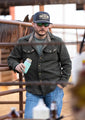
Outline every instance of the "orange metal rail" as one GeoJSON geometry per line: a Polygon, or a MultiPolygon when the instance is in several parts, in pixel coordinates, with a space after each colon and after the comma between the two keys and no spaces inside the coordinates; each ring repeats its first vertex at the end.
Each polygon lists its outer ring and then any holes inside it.
{"type": "MultiPolygon", "coordinates": [[[[55,28],[68,29],[85,29],[85,26],[83,25],[74,25],[60,24],[52,24],[48,27],[51,28],[55,28]]],[[[0,23],[9,24],[19,25],[26,26],[32,26],[32,23],[24,22],[15,21],[11,20],[0,20],[0,23]]]]}

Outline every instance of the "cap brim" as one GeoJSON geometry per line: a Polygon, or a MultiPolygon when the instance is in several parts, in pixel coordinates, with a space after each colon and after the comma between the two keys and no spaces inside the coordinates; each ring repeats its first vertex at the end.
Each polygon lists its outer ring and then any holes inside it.
{"type": "Polygon", "coordinates": [[[36,23],[44,23],[53,24],[48,21],[39,20],[37,21],[33,21],[36,23]]]}

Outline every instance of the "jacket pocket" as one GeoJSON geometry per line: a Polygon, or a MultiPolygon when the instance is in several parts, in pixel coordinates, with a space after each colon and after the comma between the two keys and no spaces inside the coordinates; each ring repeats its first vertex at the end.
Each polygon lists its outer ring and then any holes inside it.
{"type": "Polygon", "coordinates": [[[53,48],[55,49],[45,49],[44,52],[47,53],[55,53],[57,50],[57,48],[53,48]]]}
{"type": "Polygon", "coordinates": [[[23,53],[23,57],[22,55],[23,61],[27,58],[29,58],[33,60],[33,57],[35,53],[35,50],[32,48],[31,48],[27,47],[29,48],[25,47],[27,48],[23,47],[22,51],[23,53]]]}
{"type": "Polygon", "coordinates": [[[58,55],[58,51],[56,47],[52,47],[54,48],[48,48],[44,49],[45,60],[52,61],[58,61],[59,57],[58,55]]]}
{"type": "Polygon", "coordinates": [[[23,52],[26,53],[30,53],[34,52],[34,49],[23,49],[23,52]]]}

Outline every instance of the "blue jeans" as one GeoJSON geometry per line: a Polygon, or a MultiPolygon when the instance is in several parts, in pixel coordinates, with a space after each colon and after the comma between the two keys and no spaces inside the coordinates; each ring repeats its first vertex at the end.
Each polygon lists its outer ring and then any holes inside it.
{"type": "Polygon", "coordinates": [[[38,104],[39,99],[42,99],[40,98],[44,99],[44,101],[47,107],[50,108],[51,103],[52,101],[56,101],[57,105],[57,109],[58,111],[57,116],[59,117],[61,113],[63,101],[63,98],[64,94],[63,89],[62,89],[58,87],[55,87],[57,88],[53,91],[49,93],[45,96],[39,95],[41,96],[37,95],[34,95],[28,92],[26,92],[26,100],[25,109],[25,113],[24,118],[27,119],[32,119],[33,118],[32,115],[32,111],[34,107],[38,104]]]}

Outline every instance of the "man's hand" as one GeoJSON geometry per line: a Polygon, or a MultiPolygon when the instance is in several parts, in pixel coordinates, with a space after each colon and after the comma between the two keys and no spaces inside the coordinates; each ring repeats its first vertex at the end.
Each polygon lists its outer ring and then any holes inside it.
{"type": "Polygon", "coordinates": [[[25,68],[25,65],[22,63],[18,64],[15,68],[15,70],[19,71],[17,72],[23,73],[25,68]]]}
{"type": "Polygon", "coordinates": [[[57,84],[58,87],[62,89],[64,88],[59,84],[57,84]]]}

